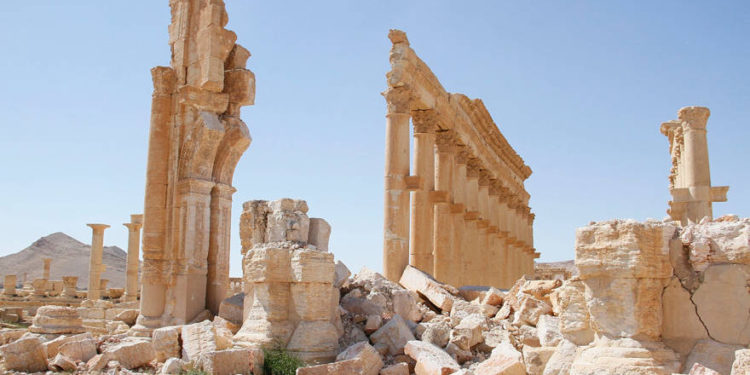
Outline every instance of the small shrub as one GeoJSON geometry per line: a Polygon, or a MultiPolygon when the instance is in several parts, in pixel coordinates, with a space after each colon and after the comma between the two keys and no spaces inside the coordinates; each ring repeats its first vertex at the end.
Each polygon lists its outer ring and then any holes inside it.
{"type": "Polygon", "coordinates": [[[297,368],[305,367],[305,363],[301,360],[280,346],[277,346],[271,349],[264,349],[264,370],[266,375],[295,375],[297,368]]]}

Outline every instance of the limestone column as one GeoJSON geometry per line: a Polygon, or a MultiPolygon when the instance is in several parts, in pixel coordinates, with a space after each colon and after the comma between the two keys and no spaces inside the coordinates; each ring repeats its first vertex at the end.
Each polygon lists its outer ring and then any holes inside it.
{"type": "Polygon", "coordinates": [[[52,258],[43,258],[43,279],[48,280],[50,280],[50,274],[51,264],[52,258]]]}
{"type": "Polygon", "coordinates": [[[411,193],[411,202],[409,240],[410,265],[430,274],[433,274],[433,240],[434,212],[433,205],[430,199],[430,192],[434,190],[435,168],[434,156],[436,119],[432,110],[412,111],[412,120],[414,128],[414,148],[413,152],[414,166],[414,174],[421,180],[421,186],[411,193]]]}
{"type": "Polygon", "coordinates": [[[479,188],[478,184],[479,174],[479,160],[474,157],[470,157],[467,163],[466,182],[466,196],[467,210],[465,217],[467,222],[466,241],[464,252],[463,271],[466,278],[466,285],[475,285],[479,284],[478,264],[483,261],[480,257],[479,248],[480,247],[478,221],[479,217],[478,204],[478,198],[479,188]]]}
{"type": "Polygon", "coordinates": [[[466,276],[463,267],[466,260],[466,246],[467,226],[465,218],[466,208],[466,173],[468,152],[465,150],[465,146],[457,145],[452,183],[453,199],[453,203],[451,207],[451,211],[453,223],[453,242],[452,246],[455,261],[451,266],[449,272],[451,276],[449,284],[459,287],[465,285],[466,276]]]}
{"type": "Polygon", "coordinates": [[[104,230],[111,226],[104,224],[87,224],[93,231],[92,236],[91,253],[90,257],[89,272],[88,294],[87,298],[91,300],[101,299],[101,294],[100,283],[102,268],[103,240],[104,230]]]}
{"type": "Polygon", "coordinates": [[[500,190],[498,188],[499,180],[491,179],[489,189],[489,206],[491,226],[489,233],[491,239],[493,256],[490,261],[490,267],[492,270],[490,278],[492,286],[499,288],[504,288],[503,279],[505,257],[504,250],[504,237],[501,232],[500,190]]]}
{"type": "Polygon", "coordinates": [[[712,218],[712,210],[711,183],[708,153],[706,123],[710,113],[709,108],[701,107],[684,107],[678,112],[678,117],[682,122],[684,142],[683,156],[684,170],[682,174],[684,185],[689,189],[690,201],[687,205],[686,219],[697,223],[704,217],[712,218]]]}
{"type": "Polygon", "coordinates": [[[135,214],[131,216],[131,223],[124,223],[123,225],[128,228],[128,245],[126,271],[126,282],[124,298],[125,301],[135,301],[138,296],[138,275],[139,263],[140,241],[140,232],[143,220],[143,215],[135,214]]]}
{"type": "Polygon", "coordinates": [[[46,290],[47,280],[41,279],[35,279],[32,281],[33,295],[36,297],[40,297],[45,296],[46,290]]]}
{"type": "Polygon", "coordinates": [[[454,155],[455,150],[453,132],[449,131],[437,132],[435,158],[435,189],[440,192],[444,192],[446,200],[435,204],[434,209],[434,219],[433,244],[434,248],[433,275],[439,281],[448,283],[452,281],[452,267],[457,261],[453,246],[453,238],[454,230],[451,209],[454,155]]]}
{"type": "Polygon", "coordinates": [[[77,295],[77,286],[78,276],[62,276],[63,286],[62,297],[71,298],[75,298],[77,295]]]}
{"type": "Polygon", "coordinates": [[[102,296],[107,296],[109,295],[107,286],[109,281],[108,279],[100,279],[100,289],[102,296]]]}
{"type": "Polygon", "coordinates": [[[16,294],[17,275],[5,275],[4,280],[4,289],[3,294],[6,295],[11,296],[16,294]]]}
{"type": "Polygon", "coordinates": [[[230,256],[231,218],[232,196],[237,189],[225,184],[217,184],[212,191],[211,210],[211,233],[208,257],[208,273],[206,306],[213,314],[218,315],[220,303],[225,299],[229,286],[230,256]]]}
{"type": "Polygon", "coordinates": [[[479,172],[478,187],[478,211],[480,215],[480,219],[477,223],[478,229],[478,243],[477,254],[478,258],[476,263],[477,267],[478,285],[491,285],[492,264],[494,255],[491,246],[489,231],[490,222],[489,219],[489,172],[482,168],[479,172]]]}
{"type": "Polygon", "coordinates": [[[383,264],[385,277],[394,282],[398,282],[409,261],[409,194],[405,180],[409,173],[410,162],[409,147],[410,94],[406,88],[389,88],[385,93],[387,104],[386,127],[385,166],[384,226],[384,255],[383,264]]]}

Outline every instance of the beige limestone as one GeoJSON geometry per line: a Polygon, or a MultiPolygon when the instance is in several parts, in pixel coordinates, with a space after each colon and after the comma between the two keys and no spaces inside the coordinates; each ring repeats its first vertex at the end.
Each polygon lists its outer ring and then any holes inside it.
{"type": "MultiPolygon", "coordinates": [[[[241,237],[244,250],[243,267],[244,281],[243,324],[235,336],[235,342],[246,347],[262,347],[279,344],[305,360],[314,361],[331,361],[337,353],[340,330],[336,328],[339,317],[337,289],[333,287],[335,272],[334,258],[332,254],[307,245],[310,234],[307,204],[302,200],[282,199],[275,201],[252,201],[244,203],[240,229],[241,237]]],[[[318,242],[324,240],[319,233],[314,236],[318,242]]]]}
{"type": "Polygon", "coordinates": [[[554,346],[532,347],[533,346],[524,345],[522,349],[524,364],[526,370],[526,374],[531,375],[542,375],[549,360],[554,353],[556,349],[554,346]]]}
{"type": "Polygon", "coordinates": [[[359,342],[349,347],[337,355],[336,361],[356,360],[360,362],[362,371],[358,374],[365,375],[377,375],[383,367],[383,362],[379,353],[370,345],[366,342],[359,342]]]}
{"type": "Polygon", "coordinates": [[[70,335],[62,335],[56,338],[50,340],[43,343],[43,345],[47,354],[48,358],[54,358],[58,353],[61,346],[69,342],[85,340],[94,337],[89,333],[82,333],[84,334],[70,335]]]}
{"type": "Polygon", "coordinates": [[[42,258],[43,262],[43,277],[41,277],[45,280],[50,280],[50,274],[52,258],[42,258]]]}
{"type": "Polygon", "coordinates": [[[179,326],[172,326],[170,327],[163,327],[154,330],[152,334],[152,343],[155,353],[155,357],[159,362],[163,362],[169,358],[177,357],[177,358],[181,357],[182,348],[180,343],[181,327],[179,326]]]}
{"type": "Polygon", "coordinates": [[[717,220],[688,225],[680,232],[681,243],[689,249],[689,263],[695,271],[704,271],[712,264],[719,263],[750,264],[750,219],[746,218],[741,219],[733,216],[728,216],[717,220]]]}
{"type": "Polygon", "coordinates": [[[735,359],[732,365],[731,371],[731,375],[745,375],[750,373],[750,349],[741,349],[736,351],[735,352],[735,359]]]}
{"type": "Polygon", "coordinates": [[[139,267],[140,237],[140,231],[142,227],[143,219],[143,215],[133,214],[131,217],[131,222],[122,224],[128,229],[128,239],[127,262],[126,271],[127,277],[124,298],[125,301],[135,301],[138,297],[138,281],[139,267]]]}
{"type": "Polygon", "coordinates": [[[478,365],[474,370],[474,375],[524,375],[526,372],[521,353],[508,343],[503,343],[492,350],[490,357],[478,365]]]}
{"type": "Polygon", "coordinates": [[[411,48],[404,32],[392,29],[388,36],[393,44],[390,56],[392,69],[387,76],[388,89],[383,93],[387,104],[386,124],[384,221],[384,275],[392,281],[399,280],[406,266],[410,265],[436,277],[440,281],[458,285],[490,285],[507,288],[518,276],[533,271],[534,250],[531,225],[534,217],[528,207],[529,195],[522,184],[532,172],[503,136],[480,100],[471,100],[464,95],[447,93],[432,72],[411,48]],[[410,170],[409,119],[414,125],[414,170],[410,170]]]}
{"type": "Polygon", "coordinates": [[[386,347],[390,355],[396,355],[402,353],[407,342],[415,339],[410,329],[401,316],[395,315],[393,318],[370,336],[371,342],[376,345],[382,345],[386,347]]]}
{"type": "Polygon", "coordinates": [[[450,374],[460,369],[458,363],[447,353],[434,345],[420,341],[414,340],[406,343],[403,352],[416,361],[416,365],[414,371],[415,375],[441,375],[450,374]]]}
{"type": "Polygon", "coordinates": [[[211,321],[206,320],[202,322],[183,326],[180,337],[182,342],[182,359],[186,361],[198,361],[201,355],[209,352],[227,349],[232,346],[231,334],[227,336],[218,331],[211,321]]]}
{"type": "Polygon", "coordinates": [[[36,314],[33,320],[33,324],[29,328],[29,332],[48,334],[65,334],[82,333],[84,330],[82,321],[76,309],[62,306],[44,306],[37,309],[36,314]]]}
{"type": "Polygon", "coordinates": [[[729,186],[720,186],[716,187],[711,185],[706,129],[707,120],[710,114],[709,109],[704,107],[691,106],[681,108],[678,113],[678,120],[669,121],[661,124],[660,132],[669,138],[671,159],[673,165],[669,176],[672,199],[669,203],[668,213],[673,220],[679,221],[683,226],[691,222],[698,223],[705,217],[712,219],[712,203],[725,201],[729,186]]]}
{"type": "MultiPolygon", "coordinates": [[[[155,357],[154,349],[150,341],[139,340],[137,341],[124,341],[116,344],[108,348],[105,353],[110,359],[118,361],[121,366],[127,369],[132,369],[144,366],[151,362],[155,357]]],[[[93,357],[92,360],[96,358],[97,357],[93,357]]]]}
{"type": "Polygon", "coordinates": [[[63,344],[59,347],[58,352],[68,358],[76,362],[86,362],[92,358],[97,354],[97,341],[91,337],[83,337],[78,339],[72,340],[63,344]]]}
{"type": "Polygon", "coordinates": [[[57,354],[49,363],[50,367],[57,370],[61,371],[70,372],[74,372],[77,368],[75,361],[61,354],[57,354]]]}
{"type": "Polygon", "coordinates": [[[234,295],[223,300],[220,305],[219,312],[218,316],[219,316],[235,324],[240,325],[243,323],[243,306],[245,297],[244,293],[239,293],[234,295]]]}
{"type": "Polygon", "coordinates": [[[384,368],[380,371],[379,375],[409,375],[409,364],[402,362],[384,368]]]}
{"type": "Polygon", "coordinates": [[[694,364],[698,363],[703,366],[721,374],[730,374],[733,363],[735,360],[735,353],[737,350],[744,349],[742,346],[725,344],[709,339],[704,339],[697,342],[685,359],[683,367],[683,372],[690,371],[694,364]]]}
{"type": "Polygon", "coordinates": [[[696,312],[696,307],[691,299],[690,293],[684,288],[676,277],[673,277],[663,292],[662,296],[663,308],[663,318],[662,333],[663,341],[674,350],[683,355],[687,355],[697,341],[708,337],[706,329],[696,312]]]}
{"type": "Polygon", "coordinates": [[[62,276],[63,286],[62,297],[71,298],[76,298],[77,294],[77,288],[78,276],[62,276]]]}
{"type": "Polygon", "coordinates": [[[200,363],[203,370],[210,374],[217,375],[235,375],[239,374],[243,375],[260,374],[263,366],[258,364],[263,362],[263,354],[262,350],[245,348],[239,348],[237,349],[230,349],[215,351],[210,351],[201,355],[200,359],[200,363]]]}
{"type": "Polygon", "coordinates": [[[226,297],[229,281],[229,249],[232,193],[236,190],[231,186],[235,167],[251,141],[249,130],[240,118],[240,107],[254,103],[254,74],[244,66],[251,53],[236,43],[236,34],[224,28],[229,20],[222,0],[176,0],[171,2],[172,22],[169,28],[169,41],[172,52],[171,66],[152,69],[154,87],[149,140],[143,230],[143,264],[140,314],[136,330],[147,332],[159,327],[190,322],[207,308],[217,314],[220,302],[226,297]]]}
{"type": "Polygon", "coordinates": [[[16,287],[17,279],[16,275],[5,275],[4,277],[4,281],[3,285],[4,287],[3,294],[9,296],[15,295],[16,293],[16,287]]]}
{"type": "Polygon", "coordinates": [[[699,363],[694,363],[692,367],[690,369],[688,374],[691,375],[721,375],[720,373],[711,369],[706,367],[699,363]]]}
{"type": "Polygon", "coordinates": [[[737,344],[745,346],[750,345],[750,298],[748,298],[748,283],[750,279],[750,265],[738,264],[717,264],[710,267],[703,273],[703,281],[700,286],[695,292],[692,299],[697,308],[697,312],[712,338],[718,341],[728,344],[737,344]]]}
{"type": "Polygon", "coordinates": [[[426,298],[436,306],[444,311],[450,311],[453,303],[454,297],[438,282],[429,275],[411,266],[406,266],[400,278],[399,282],[404,288],[418,293],[426,298]]]}
{"type": "Polygon", "coordinates": [[[627,338],[617,339],[608,339],[604,337],[600,337],[593,343],[578,350],[574,361],[571,367],[570,375],[598,374],[607,375],[631,374],[644,375],[668,375],[679,372],[680,366],[679,356],[660,342],[648,341],[639,341],[627,338]]]}
{"type": "Polygon", "coordinates": [[[92,300],[100,299],[102,294],[101,281],[101,274],[104,270],[102,261],[103,249],[103,237],[105,229],[109,228],[109,225],[103,224],[87,224],[92,230],[92,240],[89,270],[89,282],[87,295],[87,299],[92,300]]]}
{"type": "Polygon", "coordinates": [[[32,372],[46,371],[48,366],[47,357],[40,339],[36,337],[22,338],[13,342],[0,347],[0,352],[4,361],[4,366],[5,370],[13,370],[23,372],[32,372]]]}

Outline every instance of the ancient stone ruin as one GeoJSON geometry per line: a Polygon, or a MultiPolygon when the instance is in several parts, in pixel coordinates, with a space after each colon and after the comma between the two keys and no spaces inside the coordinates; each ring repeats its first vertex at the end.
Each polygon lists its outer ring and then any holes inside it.
{"type": "Polygon", "coordinates": [[[710,112],[709,108],[692,106],[681,108],[678,113],[678,119],[662,123],[660,132],[669,138],[671,160],[673,165],[669,175],[671,200],[667,212],[673,220],[679,221],[682,225],[686,225],[690,222],[698,222],[706,216],[709,220],[713,218],[712,202],[723,202],[727,200],[728,186],[711,186],[706,125],[710,112]]]}
{"type": "Polygon", "coordinates": [[[219,304],[226,296],[229,280],[229,247],[233,174],[237,163],[251,141],[249,130],[240,118],[240,108],[254,102],[254,75],[244,66],[251,53],[236,43],[236,34],[224,28],[229,19],[221,0],[170,0],[172,19],[169,31],[172,54],[171,66],[152,69],[154,87],[149,141],[143,231],[143,266],[140,315],[137,326],[145,332],[158,327],[189,322],[206,309],[218,314],[219,304]]]}
{"type": "Polygon", "coordinates": [[[532,224],[534,217],[528,206],[529,196],[522,184],[532,172],[502,135],[480,99],[472,100],[461,94],[452,94],[445,91],[437,78],[411,48],[404,32],[392,29],[389,36],[393,44],[390,56],[392,70],[387,74],[388,88],[384,93],[387,102],[386,131],[384,273],[389,280],[397,281],[408,264],[434,276],[438,280],[455,285],[489,285],[508,288],[520,276],[534,273],[533,261],[538,256],[533,246],[532,224]],[[410,118],[414,129],[414,166],[410,170],[410,118]]]}

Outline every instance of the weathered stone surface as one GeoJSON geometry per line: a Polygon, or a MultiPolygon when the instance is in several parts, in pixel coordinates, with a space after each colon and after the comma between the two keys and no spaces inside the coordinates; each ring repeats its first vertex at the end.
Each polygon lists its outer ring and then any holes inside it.
{"type": "Polygon", "coordinates": [[[334,375],[357,374],[363,373],[364,371],[362,362],[358,360],[347,360],[338,362],[313,366],[304,367],[296,369],[296,375],[334,375]]]}
{"type": "Polygon", "coordinates": [[[405,353],[417,362],[414,371],[416,375],[447,375],[459,370],[461,368],[455,360],[443,350],[431,344],[419,341],[413,340],[408,342],[404,348],[405,353]]]}
{"type": "Polygon", "coordinates": [[[416,292],[423,296],[440,309],[444,311],[450,311],[453,303],[454,297],[447,291],[443,288],[441,284],[433,279],[427,274],[411,266],[407,266],[404,271],[399,282],[404,287],[409,290],[416,292]]]}
{"type": "Polygon", "coordinates": [[[556,349],[555,347],[538,347],[524,346],[522,349],[523,359],[527,375],[542,375],[549,360],[554,353],[556,349]]]}
{"type": "Polygon", "coordinates": [[[504,343],[494,348],[489,358],[479,364],[474,370],[474,375],[525,375],[526,373],[521,353],[516,350],[510,343],[504,343]]]}
{"type": "Polygon", "coordinates": [[[108,362],[113,358],[113,354],[110,352],[103,352],[105,353],[98,354],[92,358],[86,363],[86,367],[87,371],[96,373],[100,371],[106,367],[108,362]]]}
{"type": "Polygon", "coordinates": [[[237,325],[241,325],[243,321],[243,306],[245,297],[245,293],[239,293],[225,299],[221,302],[218,315],[223,318],[237,325]]]}
{"type": "Polygon", "coordinates": [[[107,348],[106,352],[111,360],[115,360],[119,362],[121,366],[127,369],[132,369],[141,367],[146,365],[150,362],[155,359],[155,353],[151,342],[143,340],[137,341],[124,341],[107,348]]]}
{"type": "Polygon", "coordinates": [[[382,323],[382,319],[380,315],[369,315],[367,318],[364,328],[365,333],[367,334],[371,334],[376,331],[381,327],[382,323]]]}
{"type": "Polygon", "coordinates": [[[722,374],[730,374],[733,363],[735,359],[735,351],[745,348],[738,345],[732,345],[724,344],[708,339],[704,339],[697,342],[690,352],[685,361],[683,368],[684,373],[689,371],[696,362],[703,366],[722,374]]]}
{"type": "Polygon", "coordinates": [[[181,334],[182,344],[182,359],[186,361],[195,361],[199,360],[201,355],[205,353],[219,351],[229,348],[232,344],[231,337],[228,337],[220,335],[211,321],[203,321],[203,322],[182,326],[181,334]]]}
{"type": "Polygon", "coordinates": [[[712,338],[723,343],[747,346],[750,342],[750,298],[748,298],[748,283],[750,279],[750,265],[728,264],[711,265],[704,273],[703,281],[694,294],[692,299],[697,307],[697,312],[712,338]]]}
{"type": "Polygon", "coordinates": [[[163,368],[162,366],[161,374],[180,374],[183,370],[184,363],[181,359],[177,358],[168,358],[164,363],[163,368]]]}
{"type": "Polygon", "coordinates": [[[542,300],[540,300],[530,295],[524,295],[518,299],[519,303],[514,314],[513,323],[515,325],[527,324],[535,326],[537,323],[539,318],[543,315],[552,313],[552,308],[550,304],[542,300]]]}
{"type": "Polygon", "coordinates": [[[484,294],[481,300],[481,304],[496,306],[501,306],[505,296],[505,293],[491,286],[484,294]]]}
{"type": "Polygon", "coordinates": [[[136,321],[137,317],[140,311],[136,309],[125,309],[118,313],[113,320],[121,321],[130,326],[134,325],[136,321]]]}
{"type": "Polygon", "coordinates": [[[741,349],[736,351],[735,352],[735,359],[732,365],[731,371],[731,375],[745,375],[750,374],[750,349],[741,349]]]}
{"type": "Polygon", "coordinates": [[[231,349],[215,351],[211,351],[201,354],[200,361],[203,370],[211,374],[218,375],[233,375],[238,374],[249,375],[254,373],[258,374],[262,372],[263,354],[262,350],[258,349],[240,348],[242,349],[231,349]]]}
{"type": "Polygon", "coordinates": [[[741,219],[729,216],[727,220],[717,220],[688,225],[683,228],[679,236],[683,244],[689,247],[691,266],[697,271],[704,271],[712,264],[729,263],[750,265],[750,219],[746,218],[741,219]]]}
{"type": "Polygon", "coordinates": [[[13,342],[0,347],[6,370],[12,370],[24,372],[34,372],[47,370],[48,365],[47,358],[44,348],[40,339],[35,337],[22,338],[13,342]]]}
{"type": "Polygon", "coordinates": [[[691,300],[691,295],[681,284],[678,278],[673,277],[665,289],[662,295],[663,301],[663,341],[674,350],[682,355],[687,355],[697,341],[708,337],[707,332],[700,320],[696,312],[696,307],[691,300]]]}
{"type": "Polygon", "coordinates": [[[439,347],[444,347],[448,344],[450,337],[451,333],[451,329],[450,325],[445,322],[430,322],[426,323],[421,323],[425,328],[421,335],[421,341],[427,342],[439,347]]]}
{"type": "Polygon", "coordinates": [[[180,335],[182,330],[181,326],[171,326],[169,327],[165,327],[154,330],[152,336],[152,343],[155,353],[155,358],[160,362],[166,361],[169,358],[180,358],[182,349],[180,345],[181,340],[180,335]]]}
{"type": "Polygon", "coordinates": [[[459,299],[455,300],[451,309],[450,314],[451,318],[462,319],[472,314],[480,314],[486,317],[490,317],[496,315],[499,309],[495,306],[487,304],[468,302],[459,299]]]}
{"type": "Polygon", "coordinates": [[[406,320],[417,322],[423,318],[417,303],[417,297],[414,292],[408,290],[394,289],[391,294],[393,310],[394,314],[397,314],[401,316],[406,320]]]}
{"type": "Polygon", "coordinates": [[[586,345],[594,340],[594,332],[590,326],[590,318],[584,295],[585,291],[585,286],[583,282],[577,279],[566,280],[563,285],[550,294],[550,298],[552,303],[553,311],[559,318],[560,332],[564,338],[578,345],[586,345]]]}
{"type": "Polygon", "coordinates": [[[357,360],[361,362],[362,375],[378,375],[379,371],[383,368],[383,361],[378,352],[372,346],[365,342],[359,342],[347,348],[336,357],[336,361],[357,360]]]}
{"type": "Polygon", "coordinates": [[[84,332],[83,322],[75,308],[60,306],[41,306],[37,311],[32,324],[29,328],[30,332],[46,334],[72,334],[84,332]]]}
{"type": "Polygon", "coordinates": [[[54,358],[58,353],[61,346],[66,343],[73,341],[77,341],[82,340],[94,337],[89,333],[83,333],[85,334],[71,335],[62,335],[54,339],[47,341],[42,344],[44,347],[48,358],[54,358]]]}
{"type": "Polygon", "coordinates": [[[409,375],[409,364],[401,362],[384,368],[380,371],[379,375],[409,375]]]}
{"type": "Polygon", "coordinates": [[[548,360],[544,370],[543,375],[566,375],[570,373],[570,369],[575,358],[577,347],[573,342],[566,340],[562,340],[558,345],[549,360],[548,360]]]}
{"type": "Polygon", "coordinates": [[[704,366],[699,363],[694,363],[692,367],[690,368],[689,375],[721,375],[720,373],[704,366]]]}
{"type": "Polygon", "coordinates": [[[410,341],[415,340],[414,336],[404,320],[398,315],[394,315],[394,317],[378,330],[369,337],[373,344],[380,344],[388,346],[388,353],[392,355],[403,353],[405,344],[410,341]]]}
{"type": "Polygon", "coordinates": [[[97,354],[97,341],[90,337],[72,340],[59,346],[59,353],[76,362],[86,362],[97,354]]]}
{"type": "Polygon", "coordinates": [[[644,375],[669,375],[680,371],[680,362],[677,354],[660,342],[639,341],[627,338],[612,340],[605,337],[601,337],[588,346],[579,349],[571,368],[570,375],[598,374],[605,375],[635,374],[644,375]]]}
{"type": "Polygon", "coordinates": [[[334,287],[341,288],[349,278],[351,276],[351,272],[345,264],[339,260],[335,265],[335,270],[334,287]]]}
{"type": "Polygon", "coordinates": [[[321,218],[309,218],[309,231],[308,238],[307,242],[311,245],[315,246],[318,250],[323,251],[328,251],[329,238],[331,233],[331,227],[329,223],[325,220],[321,218]]]}
{"type": "Polygon", "coordinates": [[[77,369],[76,362],[70,358],[58,353],[49,363],[49,367],[55,369],[59,371],[72,372],[77,369]]]}
{"type": "Polygon", "coordinates": [[[560,318],[549,315],[541,315],[539,318],[536,326],[540,344],[546,347],[556,347],[562,339],[562,335],[560,333],[560,318]]]}
{"type": "Polygon", "coordinates": [[[451,332],[451,342],[453,342],[464,350],[468,350],[472,347],[480,343],[484,340],[483,331],[487,330],[487,323],[484,316],[477,314],[472,314],[461,320],[457,326],[455,326],[451,332]],[[465,340],[460,339],[465,337],[465,340]]]}

